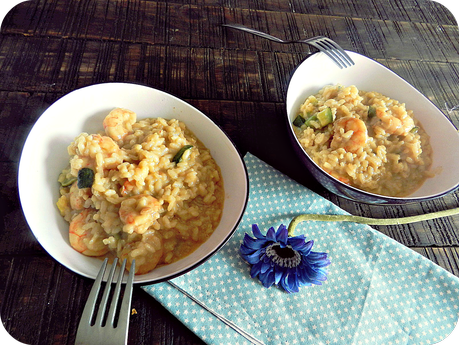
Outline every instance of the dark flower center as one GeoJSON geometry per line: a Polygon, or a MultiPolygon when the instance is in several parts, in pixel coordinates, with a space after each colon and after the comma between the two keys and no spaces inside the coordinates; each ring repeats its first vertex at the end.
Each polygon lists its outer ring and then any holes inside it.
{"type": "Polygon", "coordinates": [[[276,264],[282,267],[286,267],[291,268],[295,267],[299,265],[301,261],[301,255],[297,251],[293,250],[291,246],[287,245],[286,247],[282,248],[279,243],[274,243],[266,248],[266,255],[276,264]]]}

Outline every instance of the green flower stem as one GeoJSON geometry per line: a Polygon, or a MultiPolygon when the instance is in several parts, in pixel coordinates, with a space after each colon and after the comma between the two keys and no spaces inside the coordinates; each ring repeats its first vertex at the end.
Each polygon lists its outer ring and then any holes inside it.
{"type": "Polygon", "coordinates": [[[459,214],[459,208],[455,208],[448,210],[441,211],[420,215],[398,218],[385,219],[372,218],[349,215],[334,215],[312,214],[303,214],[295,217],[289,224],[288,231],[289,236],[293,236],[296,226],[301,222],[310,220],[314,221],[337,222],[351,222],[370,225],[396,225],[405,224],[428,220],[459,214]]]}

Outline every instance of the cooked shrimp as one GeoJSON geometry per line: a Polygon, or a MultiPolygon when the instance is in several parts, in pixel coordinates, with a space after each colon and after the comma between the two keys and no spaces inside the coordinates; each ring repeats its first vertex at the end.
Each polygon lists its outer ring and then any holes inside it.
{"type": "Polygon", "coordinates": [[[135,186],[135,185],[128,180],[126,180],[120,189],[120,194],[123,196],[127,196],[127,194],[133,190],[135,186]]]}
{"type": "Polygon", "coordinates": [[[83,210],[85,206],[85,202],[92,196],[91,188],[81,188],[83,189],[78,188],[77,183],[78,182],[74,182],[71,187],[70,189],[68,199],[69,197],[70,208],[73,210],[83,210]]]}
{"type": "Polygon", "coordinates": [[[107,136],[96,134],[89,135],[85,133],[81,133],[69,147],[67,152],[74,157],[70,161],[72,173],[76,174],[75,170],[77,171],[85,167],[93,169],[97,166],[107,169],[112,169],[117,167],[123,160],[123,153],[118,144],[113,141],[113,139],[107,136]]]}
{"type": "Polygon", "coordinates": [[[136,113],[129,110],[120,108],[116,108],[109,113],[104,119],[103,124],[106,134],[110,137],[115,140],[120,140],[124,138],[132,129],[132,125],[136,122],[136,113]]]}
{"type": "Polygon", "coordinates": [[[376,108],[376,115],[379,120],[374,126],[374,128],[380,127],[387,133],[395,135],[405,135],[415,126],[413,118],[409,116],[406,112],[402,112],[398,111],[396,116],[392,114],[388,114],[383,108],[376,108]]]}
{"type": "Polygon", "coordinates": [[[365,124],[362,120],[352,117],[343,117],[336,121],[334,125],[334,133],[333,138],[331,144],[332,149],[342,148],[349,152],[355,153],[365,146],[367,139],[368,139],[367,128],[365,124]]]}
{"type": "Polygon", "coordinates": [[[160,216],[159,212],[161,205],[157,199],[147,194],[140,194],[135,196],[128,198],[121,202],[119,213],[121,221],[125,224],[123,227],[123,231],[129,233],[135,232],[139,234],[145,233],[149,227],[153,225],[160,216]]]}
{"type": "Polygon", "coordinates": [[[69,230],[69,240],[72,247],[77,251],[88,256],[100,256],[106,254],[108,251],[108,247],[102,242],[105,237],[103,228],[95,221],[90,222],[97,210],[86,208],[74,217],[70,223],[69,230]]]}
{"type": "Polygon", "coordinates": [[[155,268],[161,261],[164,252],[162,239],[156,231],[149,231],[143,235],[141,241],[130,242],[126,244],[119,254],[120,261],[121,260],[127,259],[128,263],[125,267],[130,267],[133,259],[137,260],[136,261],[135,274],[144,274],[149,272],[155,268]]]}

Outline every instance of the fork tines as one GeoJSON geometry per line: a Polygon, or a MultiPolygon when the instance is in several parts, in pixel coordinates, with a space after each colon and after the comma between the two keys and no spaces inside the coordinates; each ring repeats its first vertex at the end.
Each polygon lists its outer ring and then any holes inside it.
{"type": "Polygon", "coordinates": [[[341,68],[345,68],[353,66],[355,63],[349,56],[336,42],[327,37],[322,36],[318,36],[304,41],[318,49],[324,53],[330,58],[341,68]]]}
{"type": "Polygon", "coordinates": [[[118,277],[114,282],[113,279],[117,266],[118,259],[115,259],[109,273],[103,294],[96,315],[95,313],[100,290],[107,265],[109,259],[105,259],[92,287],[81,318],[76,337],[76,344],[126,344],[128,333],[133,283],[135,268],[135,261],[133,260],[125,287],[121,306],[118,306],[121,290],[121,285],[123,278],[126,265],[126,258],[122,263],[118,277]],[[110,296],[111,286],[116,281],[116,286],[112,296],[110,296]],[[110,308],[106,316],[107,307],[110,302],[110,308]]]}

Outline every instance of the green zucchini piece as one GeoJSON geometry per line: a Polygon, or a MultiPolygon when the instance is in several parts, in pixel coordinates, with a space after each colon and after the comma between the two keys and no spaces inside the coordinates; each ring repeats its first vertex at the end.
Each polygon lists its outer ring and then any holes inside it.
{"type": "Polygon", "coordinates": [[[293,122],[293,125],[297,127],[301,127],[306,121],[306,120],[303,116],[299,114],[298,116],[297,114],[297,116],[293,122]]]}
{"type": "Polygon", "coordinates": [[[316,116],[318,120],[320,123],[321,127],[323,127],[333,122],[334,121],[334,117],[330,107],[327,108],[316,114],[316,116]]]}
{"type": "Polygon", "coordinates": [[[182,157],[186,150],[190,149],[194,146],[190,145],[185,145],[176,153],[171,162],[178,163],[181,161],[182,157]]]}
{"type": "Polygon", "coordinates": [[[72,185],[76,180],[77,182],[77,177],[72,176],[68,178],[63,180],[61,183],[62,188],[63,187],[66,187],[72,185]]]}
{"type": "Polygon", "coordinates": [[[374,118],[372,117],[376,116],[376,108],[373,106],[369,106],[368,113],[368,118],[374,118]]]}
{"type": "Polygon", "coordinates": [[[314,96],[310,96],[308,99],[311,104],[316,105],[317,105],[318,101],[316,97],[314,96]]]}
{"type": "Polygon", "coordinates": [[[311,116],[310,116],[305,120],[303,116],[299,115],[296,117],[293,123],[295,126],[300,127],[305,126],[317,129],[319,129],[331,123],[335,120],[335,116],[332,112],[331,108],[327,108],[311,116]]]}
{"type": "Polygon", "coordinates": [[[76,180],[77,182],[77,177],[71,175],[70,170],[71,172],[70,165],[69,167],[63,170],[60,174],[58,178],[58,182],[60,183],[62,187],[66,187],[72,185],[76,180]]]}
{"type": "Polygon", "coordinates": [[[319,120],[318,119],[317,114],[315,114],[306,119],[306,120],[304,125],[308,127],[315,128],[320,128],[322,127],[319,120]]]}
{"type": "Polygon", "coordinates": [[[309,117],[306,121],[304,125],[305,125],[309,127],[319,129],[331,123],[335,120],[335,116],[333,114],[330,107],[325,109],[309,117]]]}
{"type": "Polygon", "coordinates": [[[92,187],[94,181],[94,177],[95,175],[93,170],[89,168],[83,168],[78,171],[78,180],[77,185],[79,189],[88,188],[92,187]]]}

